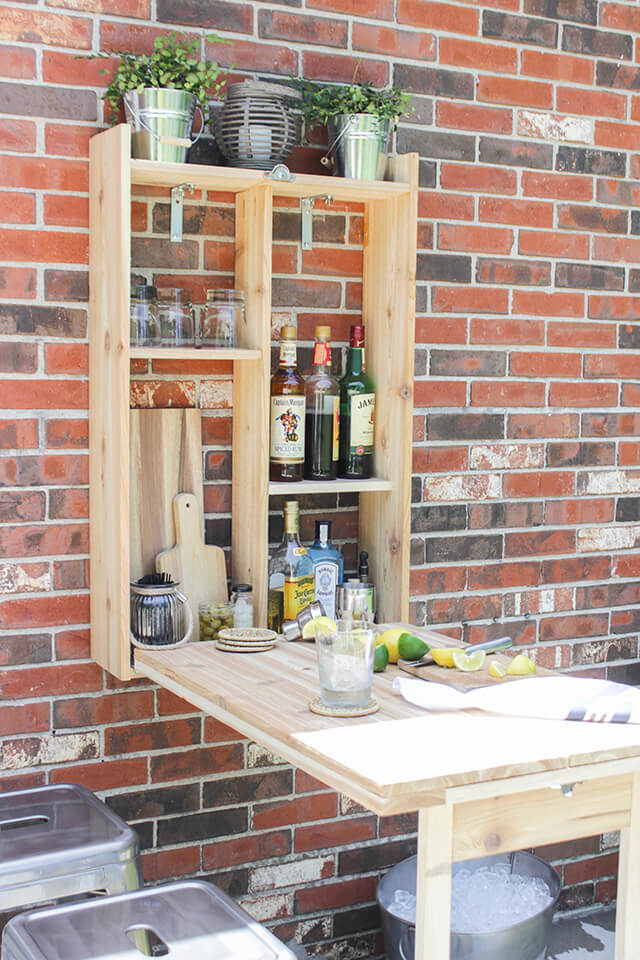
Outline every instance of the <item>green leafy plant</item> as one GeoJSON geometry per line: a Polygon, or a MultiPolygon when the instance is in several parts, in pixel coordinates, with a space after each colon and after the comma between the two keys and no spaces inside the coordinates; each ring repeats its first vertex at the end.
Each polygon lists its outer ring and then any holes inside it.
{"type": "Polygon", "coordinates": [[[400,116],[408,112],[411,97],[408,93],[392,88],[375,88],[369,83],[352,83],[348,85],[323,86],[304,79],[298,82],[302,89],[303,97],[300,109],[309,127],[325,124],[339,115],[350,114],[371,114],[385,120],[392,120],[395,129],[400,116]]]}
{"type": "MultiPolygon", "coordinates": [[[[199,38],[180,39],[173,32],[155,39],[153,53],[137,55],[129,51],[105,51],[85,58],[90,60],[104,58],[121,57],[102,98],[110,105],[110,123],[116,123],[123,96],[128,91],[140,91],[148,87],[179,89],[195,95],[200,104],[205,105],[209,97],[218,95],[226,79],[226,71],[213,61],[199,60],[199,38]]],[[[214,34],[209,34],[204,38],[209,41],[230,42],[214,34]]],[[[108,69],[99,71],[103,74],[109,73],[108,69]]]]}

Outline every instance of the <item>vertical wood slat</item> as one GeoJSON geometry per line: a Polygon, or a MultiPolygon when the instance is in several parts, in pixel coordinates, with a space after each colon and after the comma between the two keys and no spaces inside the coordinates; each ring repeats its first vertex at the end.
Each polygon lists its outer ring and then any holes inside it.
{"type": "Polygon", "coordinates": [[[272,257],[272,222],[273,190],[270,185],[262,184],[236,194],[236,243],[235,282],[237,287],[245,291],[246,317],[244,329],[240,333],[240,347],[261,349],[261,359],[234,364],[233,403],[232,506],[232,553],[234,582],[247,582],[253,585],[255,625],[266,626],[268,582],[267,560],[268,554],[268,501],[269,417],[272,257]]]}
{"type": "Polygon", "coordinates": [[[121,680],[131,678],[128,635],[129,631],[129,394],[128,323],[130,288],[130,127],[121,125],[90,140],[90,195],[89,408],[91,606],[91,652],[94,660],[121,680]]]}
{"type": "Polygon", "coordinates": [[[391,493],[360,493],[360,546],[369,552],[372,576],[378,591],[378,622],[408,621],[411,479],[411,448],[412,444],[418,177],[418,154],[408,154],[388,159],[387,179],[409,182],[409,194],[391,199],[372,201],[366,206],[363,281],[363,319],[365,326],[365,357],[376,383],[376,436],[375,475],[394,481],[391,493]]]}
{"type": "Polygon", "coordinates": [[[615,960],[629,960],[640,955],[640,919],[638,915],[638,905],[640,898],[640,864],[638,860],[638,846],[640,842],[640,773],[636,772],[632,778],[630,813],[630,825],[621,830],[620,841],[620,860],[618,878],[618,896],[616,914],[615,939],[615,960]]]}
{"type": "Polygon", "coordinates": [[[418,811],[418,827],[416,904],[415,960],[450,960],[450,932],[453,826],[453,808],[450,804],[423,808],[418,811]]]}

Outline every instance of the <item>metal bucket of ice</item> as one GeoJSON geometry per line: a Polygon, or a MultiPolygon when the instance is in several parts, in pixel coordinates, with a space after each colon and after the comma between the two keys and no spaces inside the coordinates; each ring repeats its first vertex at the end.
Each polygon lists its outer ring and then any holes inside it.
{"type": "MultiPolygon", "coordinates": [[[[536,913],[509,925],[499,917],[499,903],[481,912],[488,914],[486,926],[496,926],[496,929],[474,932],[452,929],[450,942],[451,960],[543,960],[549,937],[552,920],[561,885],[559,876],[551,866],[532,854],[517,852],[512,854],[500,854],[453,864],[454,892],[456,888],[456,875],[463,870],[474,873],[483,868],[491,872],[506,872],[518,876],[519,896],[544,902],[544,892],[536,892],[537,881],[543,880],[549,892],[549,903],[542,908],[535,907],[536,913]]],[[[404,891],[415,897],[417,856],[413,856],[399,863],[382,878],[377,889],[377,899],[381,910],[385,949],[388,960],[414,960],[415,924],[402,917],[403,911],[396,906],[396,891],[404,891]]],[[[452,927],[456,926],[455,904],[452,913],[452,927]]],[[[514,906],[504,904],[513,917],[514,906]]]]}

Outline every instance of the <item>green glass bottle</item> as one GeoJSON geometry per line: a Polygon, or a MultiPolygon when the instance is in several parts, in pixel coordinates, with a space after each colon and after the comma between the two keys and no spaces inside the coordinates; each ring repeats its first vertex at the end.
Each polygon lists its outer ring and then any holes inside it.
{"type": "Polygon", "coordinates": [[[373,476],[375,417],[375,388],[373,382],[364,370],[364,327],[360,323],[350,327],[350,344],[345,375],[340,382],[340,451],[338,473],[339,477],[350,479],[365,479],[373,476]]]}

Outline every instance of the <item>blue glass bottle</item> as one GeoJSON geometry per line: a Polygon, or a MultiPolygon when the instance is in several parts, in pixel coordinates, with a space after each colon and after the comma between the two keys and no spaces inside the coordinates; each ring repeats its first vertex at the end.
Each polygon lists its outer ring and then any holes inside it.
{"type": "Polygon", "coordinates": [[[327,616],[335,619],[336,611],[336,588],[343,583],[344,567],[344,560],[342,552],[332,544],[330,536],[331,526],[331,521],[316,521],[315,542],[306,549],[313,562],[315,593],[315,598],[322,603],[327,616]]]}

